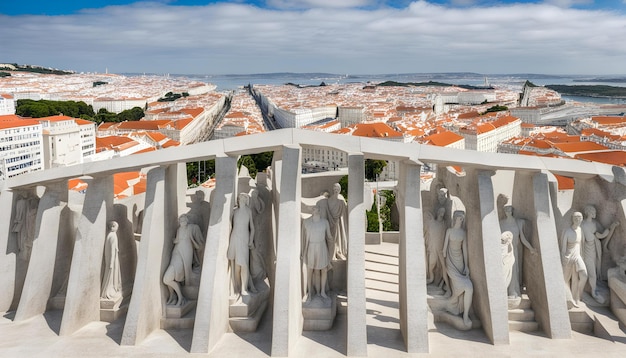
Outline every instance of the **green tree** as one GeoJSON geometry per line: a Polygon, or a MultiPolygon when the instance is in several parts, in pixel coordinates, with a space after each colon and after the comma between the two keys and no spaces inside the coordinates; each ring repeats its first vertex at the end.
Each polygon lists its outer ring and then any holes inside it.
{"type": "Polygon", "coordinates": [[[192,162],[186,163],[187,174],[188,186],[198,185],[204,182],[213,176],[215,172],[215,160],[206,160],[208,161],[192,162]]]}
{"type": "Polygon", "coordinates": [[[365,178],[371,181],[375,181],[377,176],[379,175],[386,166],[387,162],[385,160],[365,159],[365,178]]]}
{"type": "Polygon", "coordinates": [[[340,179],[338,183],[340,184],[341,188],[341,194],[347,201],[348,199],[348,182],[349,182],[347,174],[340,179]]]}
{"type": "Polygon", "coordinates": [[[240,169],[243,164],[246,168],[247,168],[251,178],[256,178],[257,170],[255,163],[251,156],[247,155],[244,155],[239,158],[237,165],[239,169],[240,169]]]}

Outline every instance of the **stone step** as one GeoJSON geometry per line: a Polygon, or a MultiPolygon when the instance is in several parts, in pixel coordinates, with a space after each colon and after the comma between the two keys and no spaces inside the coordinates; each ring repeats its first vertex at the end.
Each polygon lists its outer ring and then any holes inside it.
{"type": "Polygon", "coordinates": [[[594,320],[587,312],[584,308],[574,308],[569,310],[569,314],[570,322],[572,330],[582,333],[589,334],[593,333],[594,329],[594,320]]]}
{"type": "Polygon", "coordinates": [[[375,253],[370,251],[366,251],[365,254],[365,258],[366,262],[378,262],[387,264],[395,266],[398,266],[399,262],[399,258],[397,256],[380,253],[375,253]]]}
{"type": "Polygon", "coordinates": [[[531,302],[527,294],[522,294],[522,299],[520,305],[516,308],[523,309],[530,309],[531,307],[531,302]]]}
{"type": "Polygon", "coordinates": [[[366,271],[372,271],[390,274],[397,275],[398,275],[398,266],[396,265],[391,264],[382,262],[372,261],[367,261],[366,259],[365,266],[366,271]]]}
{"type": "Polygon", "coordinates": [[[369,279],[365,279],[365,285],[366,289],[368,289],[385,292],[397,294],[399,291],[399,287],[397,283],[392,283],[381,281],[369,279]]]}
{"type": "Polygon", "coordinates": [[[369,270],[366,269],[365,274],[365,280],[369,279],[386,282],[396,284],[398,284],[398,275],[384,272],[381,272],[369,270]]]}
{"type": "Polygon", "coordinates": [[[161,329],[193,329],[195,321],[196,308],[194,308],[182,317],[178,318],[174,318],[162,317],[160,323],[161,329]]]}
{"type": "Polygon", "coordinates": [[[512,309],[508,310],[508,315],[509,321],[518,321],[527,322],[534,321],[535,319],[534,310],[533,310],[529,308],[527,309],[512,309]]]}
{"type": "Polygon", "coordinates": [[[589,334],[593,333],[594,329],[594,323],[592,322],[571,322],[571,326],[572,330],[580,333],[589,334]]]}
{"type": "Polygon", "coordinates": [[[531,332],[538,331],[539,329],[539,325],[537,322],[533,321],[515,321],[509,320],[509,329],[510,331],[531,332]]]}
{"type": "Polygon", "coordinates": [[[338,294],[337,297],[337,314],[346,314],[347,312],[347,296],[340,294],[338,294]]]}

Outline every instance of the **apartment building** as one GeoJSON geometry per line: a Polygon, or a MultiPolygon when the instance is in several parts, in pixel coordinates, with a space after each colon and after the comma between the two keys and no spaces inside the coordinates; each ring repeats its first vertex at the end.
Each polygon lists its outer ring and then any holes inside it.
{"type": "Polygon", "coordinates": [[[5,93],[0,93],[0,115],[10,115],[15,114],[15,103],[14,98],[12,95],[5,93]]]}
{"type": "Polygon", "coordinates": [[[31,119],[24,119],[15,115],[0,115],[0,179],[4,179],[25,173],[44,169],[43,160],[42,125],[39,121],[31,119]]]}
{"type": "Polygon", "coordinates": [[[44,156],[43,160],[45,169],[82,163],[87,160],[90,156],[95,154],[96,135],[95,124],[92,122],[67,116],[60,115],[35,119],[41,124],[43,133],[42,139],[44,156]]]}

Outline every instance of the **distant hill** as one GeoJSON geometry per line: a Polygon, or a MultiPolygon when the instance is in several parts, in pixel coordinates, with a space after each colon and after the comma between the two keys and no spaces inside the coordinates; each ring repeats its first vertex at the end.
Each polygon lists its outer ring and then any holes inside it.
{"type": "Polygon", "coordinates": [[[603,85],[546,85],[545,87],[558,92],[562,95],[595,97],[612,98],[626,98],[626,87],[622,87],[603,85]]]}
{"type": "Polygon", "coordinates": [[[433,81],[423,82],[404,82],[387,81],[380,83],[376,85],[381,87],[388,86],[414,87],[438,86],[445,87],[453,87],[451,86],[467,89],[494,89],[491,86],[487,87],[483,86],[461,85],[456,85],[440,82],[433,81]]]}
{"type": "Polygon", "coordinates": [[[35,73],[48,74],[63,75],[74,74],[73,71],[62,70],[33,65],[21,65],[14,63],[0,63],[0,70],[11,71],[31,72],[35,73]]]}

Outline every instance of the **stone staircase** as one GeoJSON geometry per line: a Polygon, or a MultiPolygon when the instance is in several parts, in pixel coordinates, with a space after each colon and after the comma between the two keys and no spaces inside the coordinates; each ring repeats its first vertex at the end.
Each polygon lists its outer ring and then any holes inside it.
{"type": "Polygon", "coordinates": [[[399,291],[398,282],[398,263],[399,261],[397,253],[386,252],[382,250],[377,252],[377,251],[365,249],[365,285],[367,290],[371,290],[379,292],[382,294],[393,294],[397,295],[399,291]]]}
{"type": "Polygon", "coordinates": [[[509,327],[509,331],[533,332],[539,330],[539,324],[536,322],[534,310],[532,309],[530,300],[526,294],[522,294],[521,303],[517,308],[511,309],[508,310],[509,327]]]}

